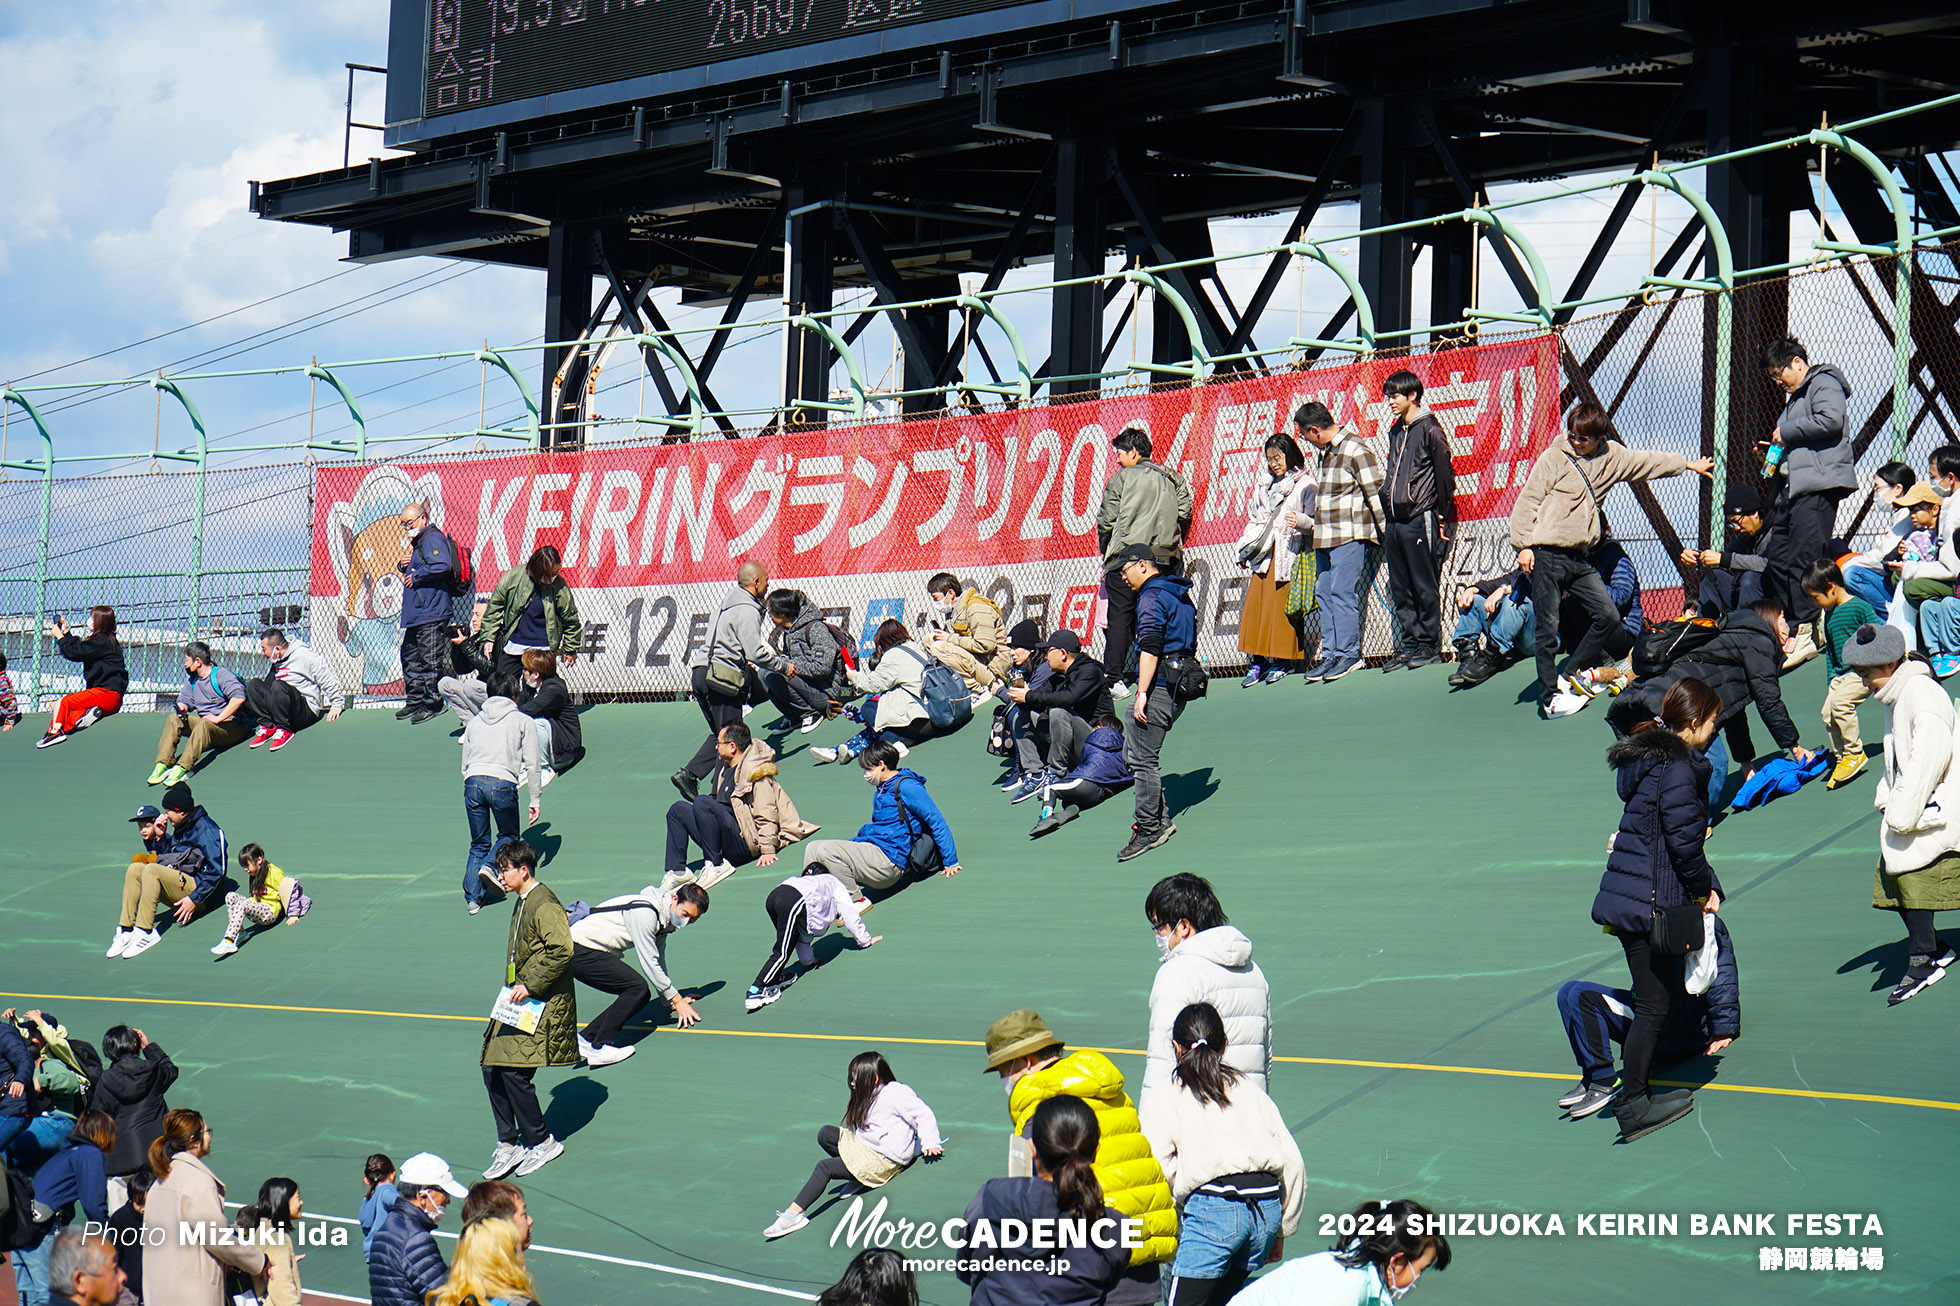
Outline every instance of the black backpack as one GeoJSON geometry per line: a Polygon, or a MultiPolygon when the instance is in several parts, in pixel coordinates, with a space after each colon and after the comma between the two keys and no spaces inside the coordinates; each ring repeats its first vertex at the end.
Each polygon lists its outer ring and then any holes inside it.
{"type": "Polygon", "coordinates": [[[53,1219],[38,1223],[33,1216],[33,1185],[31,1177],[0,1162],[6,1201],[0,1207],[0,1251],[14,1251],[35,1247],[53,1226],[53,1219]]]}
{"type": "Polygon", "coordinates": [[[101,1058],[96,1048],[85,1040],[70,1038],[68,1044],[81,1074],[86,1081],[85,1096],[92,1094],[95,1087],[100,1081],[104,1068],[101,1058]]]}
{"type": "Polygon", "coordinates": [[[1694,617],[1659,623],[1647,622],[1631,653],[1631,668],[1637,677],[1648,677],[1660,674],[1675,662],[1687,657],[1710,642],[1720,630],[1720,623],[1713,618],[1694,617]]]}

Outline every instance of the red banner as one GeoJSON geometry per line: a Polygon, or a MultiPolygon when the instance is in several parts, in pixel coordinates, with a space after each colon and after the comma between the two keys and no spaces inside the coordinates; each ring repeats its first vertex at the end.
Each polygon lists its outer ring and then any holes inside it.
{"type": "MultiPolygon", "coordinates": [[[[747,439],[318,470],[312,586],[316,648],[354,664],[364,685],[381,690],[397,681],[400,533],[394,519],[405,502],[422,499],[448,536],[473,548],[481,591],[543,543],[557,544],[587,624],[598,627],[599,647],[580,663],[577,687],[605,691],[682,689],[685,659],[743,557],[768,563],[774,584],[800,587],[855,630],[921,605],[925,576],[949,570],[991,592],[1011,622],[1030,615],[1091,634],[1100,577],[1094,526],[1117,432],[1135,420],[1148,424],[1157,460],[1183,472],[1195,493],[1189,551],[1200,586],[1202,655],[1232,661],[1240,578],[1230,555],[1264,475],[1262,445],[1302,401],[1317,400],[1376,446],[1393,419],[1379,390],[1387,373],[1407,366],[1425,381],[1425,401],[1452,440],[1463,529],[1456,557],[1474,557],[1509,512],[1520,482],[1558,423],[1556,351],[1548,337],[1401,359],[1340,362],[1284,375],[1082,402],[747,439]]],[[[1371,614],[1371,646],[1386,638],[1385,614],[1371,614]]]]}

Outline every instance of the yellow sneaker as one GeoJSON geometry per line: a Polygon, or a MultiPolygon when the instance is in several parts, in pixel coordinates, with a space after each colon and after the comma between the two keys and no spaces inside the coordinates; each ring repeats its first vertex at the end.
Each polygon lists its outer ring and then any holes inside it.
{"type": "Polygon", "coordinates": [[[1827,782],[1827,788],[1834,789],[1846,784],[1863,772],[1868,764],[1868,756],[1862,751],[1852,752],[1848,751],[1838,756],[1827,782]]]}

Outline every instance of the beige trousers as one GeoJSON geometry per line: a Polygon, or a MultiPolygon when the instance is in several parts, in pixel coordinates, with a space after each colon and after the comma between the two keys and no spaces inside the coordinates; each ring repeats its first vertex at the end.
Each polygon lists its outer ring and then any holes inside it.
{"type": "Polygon", "coordinates": [[[195,879],[186,873],[151,862],[131,863],[126,872],[119,928],[153,929],[158,902],[163,901],[173,904],[187,896],[195,886],[195,879]]]}
{"type": "Polygon", "coordinates": [[[1828,732],[1831,750],[1834,754],[1861,753],[1863,749],[1857,707],[1869,697],[1869,691],[1861,678],[1854,672],[1843,672],[1830,680],[1821,715],[1828,732]]]}

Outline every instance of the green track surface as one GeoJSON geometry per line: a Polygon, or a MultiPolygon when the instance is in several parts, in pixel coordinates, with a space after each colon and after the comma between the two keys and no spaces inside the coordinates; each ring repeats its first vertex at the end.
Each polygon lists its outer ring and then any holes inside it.
{"type": "MultiPolygon", "coordinates": [[[[1491,1069],[1525,1076],[1302,1063],[1277,1065],[1272,1087],[1308,1162],[1307,1220],[1289,1255],[1324,1249],[1318,1219],[1369,1197],[1414,1195],[1442,1212],[1560,1214],[1567,1237],[1458,1238],[1455,1265],[1419,1289],[1433,1303],[1960,1299],[1960,1218],[1938,1175],[1960,1148],[1954,985],[1889,1010],[1883,998],[1905,963],[1898,920],[1869,908],[1876,835],[1869,776],[1834,794],[1818,786],[1720,825],[1711,843],[1742,968],[1744,1036],[1716,1066],[1696,1061],[1661,1078],[1714,1083],[1690,1118],[1630,1147],[1615,1146],[1611,1116],[1565,1123],[1552,1102],[1574,1075],[1551,995],[1572,976],[1626,982],[1618,947],[1588,920],[1608,833],[1617,819],[1601,711],[1543,724],[1521,703],[1528,667],[1454,695],[1438,669],[1240,690],[1226,680],[1186,713],[1165,752],[1180,833],[1165,849],[1118,867],[1129,811],[1121,799],[1039,844],[1025,838],[1034,805],[1008,806],[976,726],[912,754],[954,826],[967,873],[911,887],[869,917],[884,942],[866,954],[847,949],[756,1016],[739,1004],[770,937],[761,899],[800,858],[719,885],[710,914],[669,947],[677,980],[708,995],[702,1029],[647,1031],[636,1058],[602,1071],[546,1071],[538,1087],[567,1155],[525,1181],[540,1243],[812,1294],[837,1277],[850,1252],[827,1244],[833,1216],[773,1245],[759,1236],[817,1159],[814,1132],[842,1113],[846,1061],[877,1047],[932,1106],[951,1141],[943,1163],[916,1167],[883,1190],[898,1217],[947,1219],[1005,1162],[1005,1103],[977,1048],[897,1040],[977,1040],[1001,1013],[1033,1006],[1072,1044],[1107,1047],[1136,1084],[1155,954],[1140,905],[1151,882],[1180,869],[1211,876],[1271,981],[1277,1056],[1491,1069]],[[1764,1245],[1883,1247],[1882,1272],[1762,1273],[1764,1245]],[[1579,1236],[1576,1217],[1589,1212],[1675,1213],[1680,1237],[1579,1236]],[[1885,1236],[1784,1236],[1785,1214],[1878,1213],[1885,1236]],[[1693,1213],[1773,1213],[1778,1237],[1688,1237],[1693,1213]],[[1831,1093],[1925,1100],[1917,1105],[1832,1098],[1831,1093]]],[[[92,1039],[119,1020],[142,1026],[184,1070],[170,1101],[202,1109],[217,1131],[213,1165],[239,1201],[275,1172],[297,1177],[311,1214],[354,1215],[367,1153],[441,1152],[467,1182],[494,1142],[477,1064],[481,1025],[501,975],[505,913],[466,917],[458,887],[467,837],[449,728],[365,710],[308,732],[278,756],[236,750],[210,762],[193,787],[238,844],[256,840],[314,896],[314,913],[214,961],[220,922],[205,917],[132,962],[105,960],[138,803],[159,716],[112,717],[56,750],[35,752],[36,717],[0,741],[9,836],[0,847],[5,986],[92,1039]],[[169,1001],[349,1009],[333,1014],[160,1004],[169,1001]]],[[[700,738],[699,714],[681,705],[594,707],[584,719],[590,758],[546,792],[544,878],[565,901],[635,890],[656,878],[671,771],[700,738]]],[[[767,1293],[657,1270],[536,1252],[531,1259],[544,1302],[765,1302],[767,1293]]],[[[783,777],[806,816],[847,837],[865,817],[869,795],[856,768],[814,767],[801,748],[844,733],[842,722],[791,743],[783,777]]],[[[349,1249],[315,1248],[302,1266],[308,1288],[366,1297],[357,1233],[349,1249]]],[[[1794,716],[1815,743],[1823,671],[1814,663],[1784,681],[1794,716]]],[[[921,1281],[929,1303],[967,1300],[950,1275],[921,1281]]]]}

